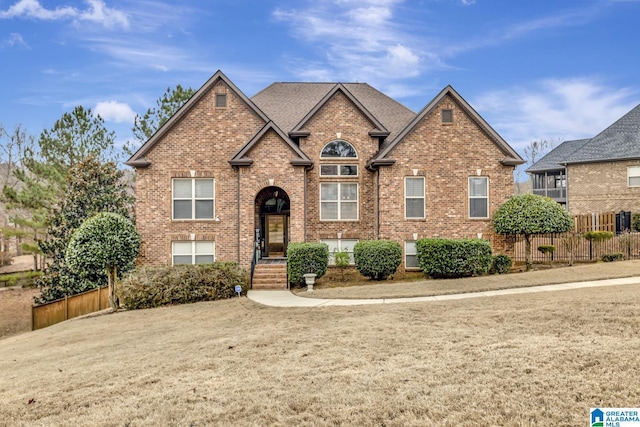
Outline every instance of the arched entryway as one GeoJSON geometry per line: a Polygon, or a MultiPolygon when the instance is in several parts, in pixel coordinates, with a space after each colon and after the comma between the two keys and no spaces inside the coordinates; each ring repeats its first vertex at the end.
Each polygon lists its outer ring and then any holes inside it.
{"type": "Polygon", "coordinates": [[[276,258],[285,256],[289,239],[290,200],[288,195],[281,187],[271,186],[265,188],[258,193],[255,200],[256,216],[256,234],[259,235],[260,240],[259,244],[262,258],[276,258]]]}

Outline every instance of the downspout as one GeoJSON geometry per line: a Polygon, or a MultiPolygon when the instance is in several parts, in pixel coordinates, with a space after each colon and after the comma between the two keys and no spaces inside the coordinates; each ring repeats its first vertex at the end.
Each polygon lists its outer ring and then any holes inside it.
{"type": "Polygon", "coordinates": [[[241,247],[240,232],[240,220],[241,216],[240,199],[240,167],[238,167],[237,170],[237,223],[236,221],[237,227],[237,257],[238,263],[242,262],[240,257],[241,253],[240,245],[241,247]]]}
{"type": "Polygon", "coordinates": [[[376,226],[375,230],[376,232],[375,239],[379,241],[380,229],[380,195],[379,190],[380,186],[379,181],[380,183],[380,168],[377,168],[376,173],[376,226]]]}
{"type": "Polygon", "coordinates": [[[308,170],[306,166],[303,170],[303,207],[304,212],[303,213],[303,234],[304,232],[303,238],[303,242],[306,242],[307,238],[307,172],[308,170]]]}

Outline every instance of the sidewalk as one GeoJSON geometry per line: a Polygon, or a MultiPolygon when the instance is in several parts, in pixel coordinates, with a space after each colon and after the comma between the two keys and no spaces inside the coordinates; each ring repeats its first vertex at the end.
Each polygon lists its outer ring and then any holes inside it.
{"type": "Polygon", "coordinates": [[[249,290],[248,298],[260,304],[275,307],[313,307],[336,306],[346,306],[380,304],[407,303],[439,301],[520,294],[578,289],[582,288],[612,286],[635,284],[640,284],[640,277],[625,278],[569,283],[497,290],[469,293],[419,297],[367,299],[323,299],[300,297],[288,291],[262,290],[249,290]]]}

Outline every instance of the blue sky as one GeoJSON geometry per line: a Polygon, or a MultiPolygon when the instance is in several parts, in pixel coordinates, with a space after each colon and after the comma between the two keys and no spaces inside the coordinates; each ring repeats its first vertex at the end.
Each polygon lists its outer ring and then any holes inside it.
{"type": "Polygon", "coordinates": [[[316,81],[367,82],[417,112],[449,83],[520,153],[529,141],[540,139],[563,140],[594,136],[640,102],[640,0],[548,0],[526,1],[500,0],[195,0],[180,2],[153,0],[0,0],[0,94],[0,124],[9,129],[20,123],[36,136],[77,104],[91,109],[105,119],[107,127],[115,131],[120,144],[130,136],[135,113],[142,115],[169,88],[179,84],[197,89],[219,68],[249,97],[274,81],[316,81]]]}

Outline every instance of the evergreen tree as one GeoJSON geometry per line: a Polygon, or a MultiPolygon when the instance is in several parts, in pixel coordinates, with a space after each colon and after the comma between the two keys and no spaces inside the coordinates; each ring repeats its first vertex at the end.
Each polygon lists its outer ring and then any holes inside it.
{"type": "Polygon", "coordinates": [[[48,240],[38,242],[50,264],[46,267],[43,276],[37,281],[42,293],[39,302],[46,302],[85,291],[107,284],[107,277],[103,271],[80,275],[72,271],[65,262],[65,256],[70,238],[86,219],[102,212],[111,212],[131,219],[134,199],[127,191],[126,184],[123,178],[124,173],[112,162],[102,164],[95,155],[82,160],[69,170],[61,201],[46,218],[49,228],[48,240]]]}
{"type": "Polygon", "coordinates": [[[123,148],[128,155],[133,155],[141,145],[145,142],[168,120],[184,105],[195,92],[192,88],[183,89],[182,85],[177,85],[174,89],[168,88],[164,94],[156,102],[157,107],[148,109],[144,116],[137,115],[132,130],[135,140],[127,142],[123,148]]]}

